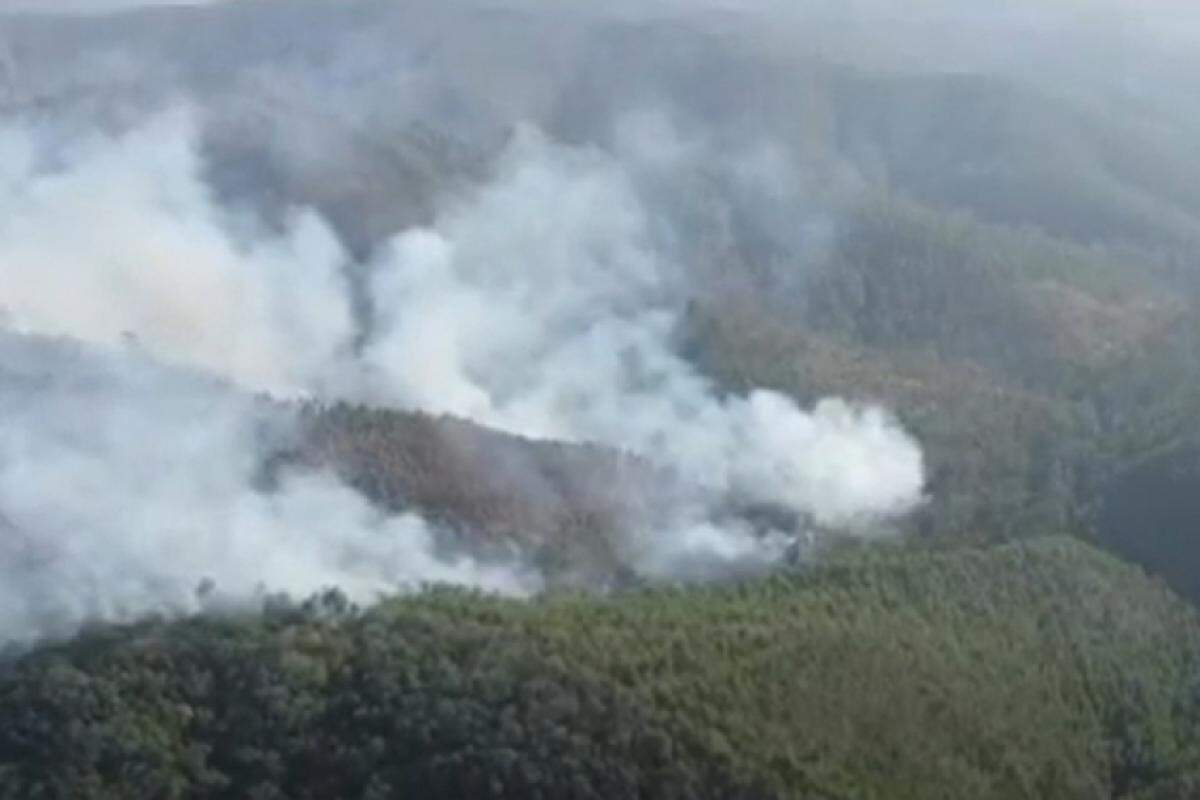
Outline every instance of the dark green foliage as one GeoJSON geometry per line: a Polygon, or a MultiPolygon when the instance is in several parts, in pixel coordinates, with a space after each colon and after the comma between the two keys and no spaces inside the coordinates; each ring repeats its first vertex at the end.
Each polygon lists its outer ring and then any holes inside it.
{"type": "Polygon", "coordinates": [[[1020,798],[1180,797],[1200,757],[1200,625],[1191,609],[1132,569],[1068,539],[939,554],[880,545],[835,552],[823,567],[736,586],[661,590],[604,598],[567,595],[520,603],[440,588],[360,612],[334,592],[301,606],[275,601],[262,615],[102,628],[25,657],[0,679],[0,798],[251,797],[261,798],[426,797],[453,798],[1020,798]]]}
{"type": "Polygon", "coordinates": [[[1100,534],[1104,541],[1112,544],[1131,560],[1162,576],[1179,591],[1192,598],[1200,598],[1200,574],[1195,567],[1200,561],[1200,539],[1197,535],[1200,516],[1200,447],[1193,443],[1185,443],[1144,459],[1124,474],[1109,487],[1099,516],[1100,534]]]}
{"type": "Polygon", "coordinates": [[[881,403],[894,411],[925,449],[931,503],[913,521],[914,529],[950,539],[1006,539],[1043,531],[1095,532],[1099,505],[1111,482],[1150,453],[1177,443],[1194,426],[1200,377],[1200,308],[1195,300],[1196,276],[1161,253],[1132,246],[1082,244],[1034,230],[984,222],[966,213],[937,210],[882,190],[846,211],[827,254],[792,266],[794,291],[781,302],[779,293],[747,286],[735,297],[697,295],[682,334],[687,354],[725,389],[741,392],[757,386],[775,388],[808,403],[830,394],[881,403]]]}

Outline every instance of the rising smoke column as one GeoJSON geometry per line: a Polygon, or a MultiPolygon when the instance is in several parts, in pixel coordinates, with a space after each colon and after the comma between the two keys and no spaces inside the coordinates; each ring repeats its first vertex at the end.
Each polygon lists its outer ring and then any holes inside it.
{"type": "Polygon", "coordinates": [[[152,354],[165,361],[210,371],[248,388],[288,393],[319,386],[320,371],[336,360],[354,333],[343,276],[341,247],[326,225],[312,213],[297,212],[285,232],[274,236],[258,229],[248,216],[234,216],[217,207],[199,176],[202,166],[193,148],[191,114],[181,108],[117,138],[97,134],[56,147],[51,131],[14,127],[0,133],[0,258],[7,271],[0,292],[0,308],[15,331],[68,336],[109,347],[133,336],[152,354]]]}
{"type": "Polygon", "coordinates": [[[215,379],[163,367],[138,352],[105,352],[73,342],[0,334],[0,503],[5,520],[0,549],[0,640],[63,632],[87,618],[124,619],[155,611],[191,611],[201,602],[196,588],[210,582],[223,602],[240,602],[278,590],[302,596],[336,585],[360,601],[427,581],[462,583],[520,594],[537,588],[536,577],[508,565],[482,565],[468,559],[438,556],[433,531],[416,515],[386,516],[327,474],[283,474],[275,487],[260,487],[262,454],[289,441],[291,421],[284,409],[246,395],[215,379]]]}
{"type": "Polygon", "coordinates": [[[174,111],[120,137],[92,136],[65,145],[29,127],[4,130],[0,190],[0,318],[6,331],[0,385],[0,510],[24,542],[0,553],[8,577],[6,631],[53,630],[92,615],[120,618],[158,608],[190,609],[197,581],[208,577],[235,599],[274,589],[305,593],[336,583],[361,596],[424,580],[444,580],[520,592],[536,586],[536,579],[517,568],[438,558],[433,532],[416,516],[386,517],[328,476],[291,475],[269,493],[255,485],[257,464],[275,443],[250,391],[356,400],[449,413],[526,436],[602,443],[638,453],[671,471],[685,487],[627,533],[626,555],[635,569],[657,576],[687,576],[695,565],[768,561],[781,543],[718,513],[731,500],[774,504],[828,525],[861,526],[902,514],[919,502],[922,484],[921,450],[883,411],[829,400],[806,412],[777,392],[723,398],[671,345],[690,272],[678,259],[670,217],[639,187],[637,166],[599,148],[558,146],[532,128],[521,128],[493,166],[490,180],[447,205],[431,227],[396,232],[365,267],[369,320],[355,315],[344,251],[316,214],[296,209],[279,230],[217,204],[202,179],[189,113],[174,111]],[[83,345],[48,345],[34,336],[67,337],[83,345]]]}
{"type": "Polygon", "coordinates": [[[291,410],[250,396],[253,390],[289,395],[321,392],[323,375],[347,357],[353,322],[340,269],[344,256],[328,228],[312,214],[297,213],[287,231],[266,233],[249,218],[232,216],[213,204],[199,174],[186,114],[174,112],[120,138],[90,137],[58,151],[47,146],[54,138],[29,127],[0,132],[0,207],[0,515],[0,640],[66,632],[87,618],[126,619],[157,610],[187,611],[198,607],[197,586],[212,583],[221,602],[243,602],[278,590],[301,596],[336,585],[360,601],[426,581],[461,583],[514,594],[537,589],[538,579],[515,564],[485,564],[439,553],[436,532],[416,515],[386,516],[328,474],[283,474],[276,488],[261,488],[263,457],[294,444],[291,410]]]}
{"type": "Polygon", "coordinates": [[[676,555],[694,557],[693,547],[711,548],[715,557],[754,551],[755,539],[742,527],[714,529],[705,505],[734,497],[779,506],[805,514],[821,524],[843,526],[902,515],[919,501],[923,482],[921,451],[884,411],[828,399],[807,413],[781,394],[760,390],[745,397],[719,397],[713,385],[671,349],[688,270],[665,256],[662,239],[676,234],[657,231],[629,173],[612,157],[598,150],[557,147],[533,129],[522,129],[496,167],[494,181],[445,216],[435,229],[406,231],[395,238],[381,255],[371,288],[378,322],[362,356],[385,396],[399,403],[462,416],[527,436],[599,442],[643,454],[709,491],[707,503],[678,509],[664,531],[644,532],[657,540],[647,552],[655,571],[668,570],[676,555]]]}

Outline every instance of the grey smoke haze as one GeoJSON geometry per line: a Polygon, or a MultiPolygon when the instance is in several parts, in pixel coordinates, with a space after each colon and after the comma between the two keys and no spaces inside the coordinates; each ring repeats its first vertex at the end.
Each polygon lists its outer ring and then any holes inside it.
{"type": "MultiPolygon", "coordinates": [[[[935,136],[957,122],[931,113],[940,96],[983,84],[910,78],[975,71],[1014,82],[1006,115],[1044,114],[1075,158],[1054,157],[1054,167],[1093,177],[1104,210],[1132,208],[1180,241],[1200,235],[1192,209],[1198,183],[1185,170],[1164,179],[1171,193],[1149,198],[1137,182],[1155,163],[1122,172],[1112,142],[1094,142],[1060,102],[1108,115],[1113,93],[1145,103],[1127,135],[1169,151],[1191,146],[1200,114],[1162,74],[1187,75],[1196,14],[1181,4],[977,3],[616,3],[600,8],[531,2],[433,4],[236,1],[208,8],[97,19],[0,17],[0,355],[0,573],[6,574],[0,637],[59,629],[87,617],[195,607],[194,586],[209,577],[233,600],[276,589],[302,594],[336,583],[361,596],[429,578],[528,592],[538,580],[516,564],[482,564],[441,554],[436,529],[412,515],[387,518],[329,475],[290,475],[272,492],[255,483],[260,458],[290,434],[251,393],[350,400],[454,414],[521,435],[606,444],[647,456],[690,487],[628,530],[624,554],[637,572],[670,577],[776,558],[792,532],[756,530],[722,512],[730,502],[779,506],[820,525],[878,534],[922,500],[922,452],[886,411],[829,398],[808,409],[771,390],[725,395],[681,353],[678,332],[689,300],[765,292],[783,315],[800,313],[805,275],[820,268],[847,206],[892,180],[917,175],[930,197],[982,203],[979,187],[1011,154],[952,161],[935,136]]],[[[1020,223],[1023,203],[981,210],[1020,223]]],[[[80,11],[80,2],[0,10],[80,11]]],[[[154,3],[87,3],[92,12],[154,3]]],[[[984,139],[970,124],[955,136],[984,139]]]]}
{"type": "Polygon", "coordinates": [[[293,392],[316,385],[319,374],[350,341],[353,321],[345,298],[341,248],[325,224],[310,212],[297,214],[288,236],[260,238],[254,230],[233,231],[239,222],[210,203],[207,189],[200,180],[186,112],[166,116],[119,139],[89,136],[62,152],[38,152],[42,139],[36,130],[12,128],[0,132],[5,210],[0,239],[3,262],[13,266],[0,291],[0,305],[15,331],[69,336],[109,347],[134,334],[158,357],[215,373],[255,389],[293,392]]]}
{"type": "Polygon", "coordinates": [[[111,350],[71,342],[0,333],[0,507],[4,508],[5,529],[0,539],[0,640],[63,633],[85,619],[127,619],[153,611],[186,612],[204,602],[246,602],[267,592],[285,591],[300,597],[334,585],[360,600],[428,581],[464,583],[513,594],[537,589],[537,577],[512,564],[484,564],[435,552],[435,535],[418,516],[386,516],[330,476],[310,473],[284,475],[279,486],[269,491],[255,487],[263,453],[291,436],[288,415],[211,378],[163,367],[134,348],[111,350]],[[201,598],[196,591],[206,581],[215,585],[216,597],[201,598]]]}
{"type": "MultiPolygon", "coordinates": [[[[531,437],[598,441],[646,454],[717,489],[811,513],[821,523],[846,523],[858,516],[885,517],[911,509],[922,489],[921,459],[916,447],[879,412],[828,402],[807,415],[781,395],[759,391],[746,398],[718,398],[713,387],[671,350],[685,268],[667,260],[675,230],[656,230],[621,163],[600,152],[554,146],[535,130],[522,129],[496,166],[496,179],[462,207],[451,210],[436,228],[405,231],[388,245],[372,278],[371,295],[378,311],[377,324],[364,349],[363,361],[382,384],[382,394],[409,405],[463,416],[531,437]]],[[[667,129],[655,127],[652,141],[630,143],[629,148],[655,148],[629,158],[676,158],[686,152],[667,129]]]]}
{"type": "MultiPolygon", "coordinates": [[[[671,349],[685,266],[671,261],[675,232],[654,227],[630,173],[689,155],[689,147],[661,125],[629,125],[623,161],[599,150],[555,145],[534,129],[520,130],[494,166],[489,182],[449,205],[432,227],[403,230],[375,254],[365,289],[373,314],[369,330],[357,329],[344,254],[327,226],[311,212],[295,211],[278,231],[216,206],[202,180],[186,112],[178,111],[115,138],[97,134],[47,152],[36,129],[5,131],[4,220],[0,225],[0,262],[17,265],[0,288],[5,327],[15,335],[68,337],[94,348],[135,348],[136,359],[204,372],[243,390],[355,400],[453,414],[526,436],[604,443],[645,455],[704,490],[644,521],[655,528],[630,530],[626,548],[635,569],[664,577],[703,563],[766,561],[782,547],[778,536],[764,540],[747,525],[713,522],[718,505],[728,498],[776,504],[828,525],[860,524],[900,515],[919,501],[923,477],[919,449],[883,412],[828,400],[809,414],[771,391],[725,399],[671,349]]],[[[294,477],[277,494],[263,495],[250,485],[255,462],[268,448],[245,435],[256,416],[234,403],[218,404],[195,378],[174,383],[165,368],[148,380],[125,361],[97,377],[88,361],[49,360],[43,382],[18,370],[8,383],[26,387],[4,425],[11,433],[2,507],[11,525],[49,546],[45,574],[20,567],[34,584],[56,587],[48,600],[23,581],[10,585],[36,603],[14,621],[18,631],[59,602],[64,617],[186,606],[189,590],[204,577],[241,598],[255,586],[301,592],[334,583],[361,594],[419,580],[450,580],[513,590],[533,585],[518,570],[436,560],[425,525],[415,518],[384,519],[329,477],[294,477]],[[85,587],[83,596],[61,595],[63,586],[85,587]]],[[[754,183],[771,153],[748,152],[731,167],[754,183]]]]}

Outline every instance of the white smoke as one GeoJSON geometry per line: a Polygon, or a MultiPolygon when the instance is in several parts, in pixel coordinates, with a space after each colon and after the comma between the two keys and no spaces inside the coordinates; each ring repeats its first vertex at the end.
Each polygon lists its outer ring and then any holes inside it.
{"type": "Polygon", "coordinates": [[[189,611],[198,606],[197,586],[212,581],[220,597],[235,602],[278,590],[301,596],[335,585],[359,600],[427,581],[465,583],[505,592],[526,592],[537,587],[535,578],[506,565],[489,566],[436,554],[432,531],[415,515],[388,517],[327,475],[286,473],[273,490],[255,488],[262,450],[287,436],[287,415],[213,381],[161,367],[138,353],[103,352],[80,345],[0,334],[0,503],[5,519],[0,545],[0,639],[66,631],[87,618],[122,619],[157,610],[189,611]]]}
{"type": "Polygon", "coordinates": [[[199,175],[200,165],[192,144],[190,114],[178,110],[118,138],[97,136],[50,153],[38,152],[38,131],[8,129],[0,133],[0,260],[7,273],[0,291],[0,306],[14,330],[73,337],[98,344],[114,345],[131,335],[162,360],[205,369],[255,389],[293,392],[316,384],[319,371],[336,359],[354,333],[341,272],[342,249],[325,225],[312,213],[298,213],[285,236],[265,236],[255,230],[232,231],[238,221],[215,207],[199,175]]]}
{"type": "Polygon", "coordinates": [[[223,597],[236,601],[279,590],[301,596],[334,585],[361,599],[427,581],[460,583],[519,594],[537,588],[537,579],[517,568],[437,555],[434,533],[415,515],[387,517],[328,475],[285,475],[279,489],[265,493],[253,485],[263,454],[285,442],[280,431],[266,441],[258,436],[268,415],[280,425],[289,415],[279,407],[263,408],[234,387],[159,364],[202,370],[245,389],[290,393],[320,391],[323,372],[345,358],[352,329],[340,247],[314,214],[298,214],[287,232],[270,236],[217,209],[199,177],[187,115],[177,112],[118,139],[96,138],[51,153],[38,150],[49,138],[29,129],[9,128],[0,133],[0,330],[0,480],[0,639],[64,631],[88,617],[123,618],[161,609],[187,610],[197,605],[196,585],[211,579],[223,597]],[[29,334],[72,337],[87,348],[47,343],[29,334]]]}
{"type": "Polygon", "coordinates": [[[618,162],[603,153],[556,147],[534,131],[523,130],[498,165],[494,182],[447,216],[436,229],[407,231],[392,241],[375,274],[372,291],[380,323],[363,356],[383,384],[383,395],[404,404],[467,417],[528,436],[601,442],[645,454],[710,489],[805,512],[823,524],[838,524],[905,513],[919,500],[923,480],[920,450],[880,409],[856,409],[832,399],[807,414],[781,394],[760,390],[744,398],[719,398],[713,386],[672,350],[672,335],[686,270],[663,259],[649,212],[618,162]]]}
{"type": "Polygon", "coordinates": [[[533,129],[520,130],[484,185],[445,209],[431,228],[401,231],[375,255],[365,285],[372,323],[356,321],[341,246],[315,213],[296,211],[282,230],[269,230],[214,203],[201,177],[188,113],[174,112],[125,135],[54,146],[34,129],[9,127],[0,134],[0,327],[8,329],[0,355],[0,513],[4,514],[0,635],[54,629],[93,615],[120,617],[158,608],[191,608],[197,583],[209,577],[233,599],[279,589],[301,594],[337,584],[358,597],[423,580],[453,581],[519,593],[537,584],[521,569],[439,557],[431,530],[415,516],[387,517],[328,476],[287,476],[273,492],[255,486],[265,413],[242,390],[355,399],[449,413],[527,436],[597,442],[634,451],[671,470],[696,491],[628,534],[633,567],[655,575],[683,575],[693,564],[768,562],[787,542],[718,518],[717,507],[730,500],[777,505],[826,525],[864,526],[902,514],[919,502],[923,483],[921,451],[884,411],[827,400],[808,413],[773,391],[725,398],[672,348],[688,270],[669,220],[657,217],[624,161],[600,150],[554,145],[533,129]],[[89,347],[68,356],[29,336],[67,336],[89,347]],[[205,382],[193,369],[233,384],[205,382]]]}

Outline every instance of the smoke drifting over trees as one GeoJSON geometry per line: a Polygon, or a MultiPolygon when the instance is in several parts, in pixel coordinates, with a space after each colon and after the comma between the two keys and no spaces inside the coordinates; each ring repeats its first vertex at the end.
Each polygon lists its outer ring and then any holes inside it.
{"type": "Polygon", "coordinates": [[[0,572],[8,576],[0,639],[68,629],[89,616],[124,616],[341,585],[358,598],[431,579],[522,594],[546,581],[518,540],[477,553],[440,512],[360,494],[337,464],[278,464],[305,436],[294,402],[349,403],[450,415],[526,438],[605,446],[650,463],[656,490],[631,494],[611,542],[623,568],[644,579],[712,576],[771,565],[821,532],[876,536],[909,529],[983,528],[998,520],[1077,525],[1081,496],[1107,474],[1092,440],[1141,426],[1111,374],[1166,339],[1186,350],[1190,260],[1200,242],[1200,162],[1189,154],[1200,130],[1198,106],[1183,90],[1200,69],[1187,45],[1200,27],[1182,4],[989,4],[785,3],[613,3],[601,9],[534,2],[389,3],[252,0],[165,8],[167,3],[6,4],[0,17],[0,499],[0,572]]]}
{"type": "Polygon", "coordinates": [[[789,203],[788,155],[759,140],[731,149],[675,132],[664,117],[619,119],[617,147],[559,142],[537,124],[492,112],[479,94],[461,112],[478,118],[480,137],[452,140],[427,110],[451,99],[455,81],[487,82],[485,65],[454,76],[421,61],[421,35],[385,57],[381,38],[356,47],[357,11],[256,4],[212,13],[247,14],[249,40],[228,45],[232,68],[158,52],[154,18],[118,17],[95,24],[15,19],[2,147],[0,261],[4,263],[0,504],[5,517],[3,637],[62,631],[85,619],[191,609],[215,586],[218,600],[237,603],[274,590],[303,594],[335,584],[360,597],[424,581],[448,581],[520,593],[540,583],[518,554],[484,563],[437,545],[438,532],[414,514],[388,516],[327,473],[286,473],[264,486],[262,466],[288,443],[290,410],[252,394],[323,401],[345,400],[452,414],[525,436],[604,444],[641,455],[673,475],[678,488],[622,533],[633,571],[664,578],[697,568],[773,560],[798,530],[767,531],[722,512],[730,502],[773,504],[817,523],[871,531],[920,502],[923,476],[920,449],[883,411],[830,400],[807,412],[777,392],[726,396],[677,353],[676,335],[693,272],[674,186],[723,151],[734,157],[719,177],[751,203],[789,203]],[[329,67],[267,57],[252,42],[271,20],[295,21],[296,46],[337,62],[329,67]],[[93,36],[73,63],[53,67],[25,43],[93,36]],[[336,90],[362,70],[377,72],[360,99],[336,90]],[[360,231],[357,203],[392,218],[360,231]],[[271,136],[246,140],[239,133],[262,117],[271,136]],[[326,33],[320,14],[346,29],[326,33]],[[404,162],[395,180],[387,181],[391,161],[404,162]],[[378,158],[384,185],[370,186],[378,158]]]}
{"type": "Polygon", "coordinates": [[[603,3],[538,0],[0,0],[0,797],[861,797],[1192,797],[1200,795],[1200,551],[1195,535],[1200,464],[1200,11],[1179,0],[613,0],[603,3]]]}

